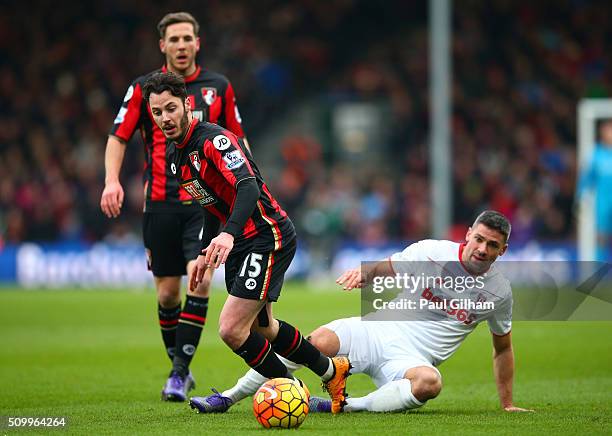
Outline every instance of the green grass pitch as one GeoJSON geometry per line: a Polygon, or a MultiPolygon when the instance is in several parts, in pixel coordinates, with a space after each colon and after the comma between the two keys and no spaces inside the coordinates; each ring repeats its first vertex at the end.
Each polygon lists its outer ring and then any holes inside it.
{"type": "MultiPolygon", "coordinates": [[[[0,289],[0,416],[67,416],[69,424],[65,430],[27,430],[26,434],[127,434],[259,434],[263,432],[252,413],[250,401],[244,401],[223,415],[197,415],[185,404],[160,402],[160,392],[170,367],[162,348],[156,317],[156,304],[153,292],[87,291],[23,291],[0,289]]],[[[450,360],[441,366],[445,386],[439,397],[417,411],[391,414],[310,415],[298,431],[307,434],[439,434],[447,433],[476,434],[612,434],[612,322],[516,322],[512,328],[517,366],[514,391],[516,405],[536,409],[533,414],[510,414],[500,411],[492,373],[491,339],[485,324],[480,326],[450,360]]],[[[359,294],[333,290],[322,292],[303,285],[288,284],[275,310],[277,317],[291,321],[305,333],[332,319],[359,314],[359,294]]],[[[246,365],[222,344],[216,333],[218,315],[225,296],[221,291],[212,294],[207,326],[192,366],[198,385],[195,395],[207,395],[210,387],[226,388],[245,372],[246,365]]],[[[355,397],[369,392],[374,386],[365,375],[355,375],[349,379],[348,392],[355,397]]],[[[314,376],[303,370],[301,375],[314,395],[323,395],[314,376]]],[[[3,427],[0,434],[18,434],[15,430],[3,427]]]]}

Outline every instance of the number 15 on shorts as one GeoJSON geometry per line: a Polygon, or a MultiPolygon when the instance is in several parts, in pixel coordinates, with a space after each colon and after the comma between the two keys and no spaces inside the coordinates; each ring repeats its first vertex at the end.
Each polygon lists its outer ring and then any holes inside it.
{"type": "Polygon", "coordinates": [[[257,282],[256,278],[259,277],[262,271],[262,267],[261,265],[263,258],[263,254],[254,253],[250,253],[245,259],[243,263],[239,273],[239,277],[243,277],[248,276],[244,283],[245,283],[245,287],[249,290],[254,290],[257,286],[257,282]]]}

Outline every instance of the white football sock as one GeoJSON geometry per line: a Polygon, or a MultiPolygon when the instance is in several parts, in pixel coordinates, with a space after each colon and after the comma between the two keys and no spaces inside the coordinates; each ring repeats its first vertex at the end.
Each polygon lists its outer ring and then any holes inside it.
{"type": "Polygon", "coordinates": [[[323,382],[327,382],[329,380],[334,376],[335,372],[335,368],[333,362],[331,358],[328,358],[329,362],[329,364],[328,368],[325,373],[321,376],[321,378],[323,382]]]}
{"type": "MultiPolygon", "coordinates": [[[[258,390],[260,386],[268,380],[267,378],[263,376],[253,369],[249,369],[245,375],[239,379],[235,385],[221,394],[222,395],[231,399],[234,404],[249,396],[253,395],[258,390]]],[[[291,361],[277,354],[277,355],[282,362],[286,366],[291,374],[303,366],[291,361]]]]}
{"type": "Polygon", "coordinates": [[[388,412],[419,408],[424,404],[416,399],[411,391],[411,382],[407,378],[390,382],[384,385],[377,390],[363,397],[345,399],[347,403],[344,408],[345,412],[367,411],[378,412],[388,412]]]}
{"type": "Polygon", "coordinates": [[[277,355],[283,364],[287,367],[288,371],[292,374],[303,367],[303,365],[299,364],[296,363],[281,356],[277,354],[277,355]]]}
{"type": "Polygon", "coordinates": [[[231,399],[234,404],[249,396],[253,395],[263,383],[265,383],[268,379],[253,369],[249,369],[245,375],[239,379],[235,385],[221,394],[222,395],[231,399]]]}

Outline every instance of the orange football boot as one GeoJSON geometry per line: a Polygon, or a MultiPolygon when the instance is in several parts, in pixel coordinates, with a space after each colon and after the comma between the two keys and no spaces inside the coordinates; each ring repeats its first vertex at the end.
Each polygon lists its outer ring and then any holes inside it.
{"type": "Polygon", "coordinates": [[[344,356],[331,358],[335,369],[333,377],[323,384],[324,389],[328,392],[332,400],[331,410],[333,414],[341,413],[346,402],[346,380],[350,374],[350,370],[352,367],[348,358],[344,356]]]}

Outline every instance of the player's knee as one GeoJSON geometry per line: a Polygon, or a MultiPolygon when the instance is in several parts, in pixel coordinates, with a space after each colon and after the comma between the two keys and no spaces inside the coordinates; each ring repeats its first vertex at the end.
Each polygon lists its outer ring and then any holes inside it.
{"type": "Polygon", "coordinates": [[[335,332],[331,330],[324,327],[320,327],[306,337],[308,341],[323,354],[329,357],[333,357],[337,355],[340,346],[339,339],[335,332]]]}
{"type": "Polygon", "coordinates": [[[160,277],[155,276],[155,284],[158,300],[162,307],[175,307],[180,301],[180,283],[181,277],[168,276],[160,277]]]}
{"type": "Polygon", "coordinates": [[[237,349],[244,343],[247,338],[249,334],[248,330],[245,332],[233,325],[227,322],[220,321],[219,330],[219,335],[222,340],[233,350],[237,349]]]}
{"type": "Polygon", "coordinates": [[[180,289],[175,289],[169,286],[159,286],[157,291],[158,297],[158,301],[161,306],[165,308],[169,308],[177,306],[180,302],[180,289]]]}
{"type": "Polygon", "coordinates": [[[412,394],[420,401],[426,401],[434,398],[438,396],[442,388],[442,382],[440,376],[436,371],[430,369],[426,370],[420,371],[417,377],[412,380],[412,394]]]}

